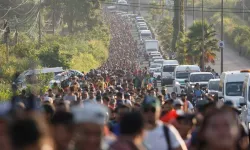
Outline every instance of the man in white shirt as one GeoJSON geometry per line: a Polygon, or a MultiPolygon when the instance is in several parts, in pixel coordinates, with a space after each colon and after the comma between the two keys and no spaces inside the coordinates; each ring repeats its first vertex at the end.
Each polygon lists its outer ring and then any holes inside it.
{"type": "Polygon", "coordinates": [[[145,119],[146,131],[146,135],[144,140],[146,145],[147,145],[149,150],[170,150],[168,149],[175,150],[187,150],[187,148],[184,141],[181,137],[177,130],[171,125],[165,125],[159,120],[161,111],[160,101],[153,97],[147,96],[144,100],[142,104],[142,109],[145,119]]]}

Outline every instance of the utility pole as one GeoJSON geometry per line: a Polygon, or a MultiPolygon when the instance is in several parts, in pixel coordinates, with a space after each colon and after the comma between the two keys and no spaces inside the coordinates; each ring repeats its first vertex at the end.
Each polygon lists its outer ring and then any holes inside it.
{"type": "Polygon", "coordinates": [[[52,16],[53,14],[52,19],[53,33],[54,36],[55,32],[55,0],[53,0],[52,3],[53,7],[52,5],[53,9],[53,13],[52,16]]]}
{"type": "MultiPolygon", "coordinates": [[[[221,0],[221,42],[224,42],[224,9],[223,11],[224,7],[224,0],[221,0]]],[[[224,59],[223,54],[224,49],[222,45],[221,48],[221,74],[223,71],[223,57],[224,59]]]]}
{"type": "Polygon", "coordinates": [[[39,10],[38,14],[39,12],[38,25],[39,30],[38,33],[39,31],[38,35],[39,33],[38,45],[39,49],[41,45],[41,0],[40,0],[39,6],[39,10]]]}
{"type": "Polygon", "coordinates": [[[165,1],[161,0],[161,13],[162,17],[161,15],[162,19],[164,15],[164,2],[165,1]]]}
{"type": "Polygon", "coordinates": [[[140,12],[141,0],[139,0],[139,4],[138,2],[139,8],[139,16],[141,13],[140,12]]]}
{"type": "Polygon", "coordinates": [[[243,13],[242,15],[244,16],[242,16],[244,21],[245,19],[245,0],[242,0],[242,4],[243,8],[242,7],[243,13]]]}
{"type": "Polygon", "coordinates": [[[193,3],[193,22],[194,24],[195,16],[195,4],[194,0],[193,0],[192,5],[193,3]]]}
{"type": "Polygon", "coordinates": [[[187,29],[187,25],[188,27],[187,23],[187,19],[188,21],[187,16],[187,0],[185,0],[185,7],[184,11],[185,19],[185,32],[187,29]]]}
{"type": "Polygon", "coordinates": [[[14,41],[15,46],[17,43],[18,45],[18,32],[16,26],[15,28],[14,41]]]}
{"type": "Polygon", "coordinates": [[[202,60],[201,64],[202,66],[202,70],[205,71],[205,67],[204,54],[204,39],[205,41],[204,36],[204,0],[202,0],[202,60]]]}
{"type": "Polygon", "coordinates": [[[9,60],[9,40],[10,28],[9,28],[7,20],[4,21],[4,27],[3,25],[4,29],[4,42],[6,45],[6,59],[8,63],[9,60]]]}

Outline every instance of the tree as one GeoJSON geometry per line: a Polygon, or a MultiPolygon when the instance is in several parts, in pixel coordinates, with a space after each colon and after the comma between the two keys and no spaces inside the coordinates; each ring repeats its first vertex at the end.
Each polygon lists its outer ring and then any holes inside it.
{"type": "Polygon", "coordinates": [[[68,30],[71,35],[74,31],[75,33],[74,28],[79,30],[79,26],[81,30],[86,28],[91,30],[94,26],[100,23],[100,4],[98,0],[89,1],[83,0],[66,0],[64,1],[63,2],[63,17],[68,26],[68,30]]]}
{"type": "Polygon", "coordinates": [[[180,32],[184,33],[184,0],[175,0],[174,3],[174,8],[175,12],[174,10],[173,26],[174,30],[173,32],[172,49],[173,52],[176,52],[176,43],[178,39],[179,33],[180,32]]]}
{"type": "MultiPolygon", "coordinates": [[[[202,39],[203,41],[202,34],[202,21],[195,21],[194,24],[188,29],[190,30],[187,36],[190,39],[188,45],[188,52],[187,50],[188,56],[190,56],[192,58],[193,62],[199,64],[201,68],[202,66],[202,39]]],[[[216,51],[219,51],[218,42],[218,41],[215,36],[216,36],[216,32],[213,27],[213,25],[209,25],[207,21],[204,21],[204,59],[205,63],[214,63],[215,61],[216,55],[216,51]]]]}
{"type": "Polygon", "coordinates": [[[250,28],[249,30],[248,26],[237,26],[234,30],[232,34],[234,38],[234,43],[237,45],[239,45],[239,52],[240,56],[242,52],[242,46],[243,48],[245,44],[246,45],[247,42],[250,42],[250,28]]]}
{"type": "Polygon", "coordinates": [[[173,28],[171,20],[169,16],[164,17],[162,20],[161,20],[157,26],[156,31],[160,41],[161,41],[161,44],[164,51],[168,53],[171,53],[171,44],[172,40],[173,28]]]}
{"type": "Polygon", "coordinates": [[[186,34],[187,33],[183,33],[181,31],[178,37],[179,40],[177,41],[176,45],[177,59],[180,64],[184,64],[188,63],[189,64],[193,64],[192,59],[188,53],[187,54],[188,48],[187,50],[187,45],[189,42],[189,40],[186,34]]]}
{"type": "Polygon", "coordinates": [[[161,13],[161,10],[157,8],[159,5],[159,3],[154,0],[150,2],[150,6],[152,6],[149,11],[149,13],[151,16],[152,21],[153,21],[155,24],[157,20],[157,16],[161,13]]]}

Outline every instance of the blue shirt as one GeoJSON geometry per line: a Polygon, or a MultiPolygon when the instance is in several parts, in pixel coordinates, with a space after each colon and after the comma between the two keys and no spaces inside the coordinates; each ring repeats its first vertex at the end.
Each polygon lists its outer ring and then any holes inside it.
{"type": "Polygon", "coordinates": [[[120,134],[120,125],[121,124],[118,123],[114,124],[114,125],[112,129],[112,132],[117,136],[121,135],[120,134]]]}
{"type": "Polygon", "coordinates": [[[116,105],[119,106],[124,104],[124,101],[122,100],[117,100],[117,101],[116,105]]]}
{"type": "Polygon", "coordinates": [[[196,97],[199,97],[203,95],[203,92],[200,90],[194,90],[194,93],[196,97]]]}

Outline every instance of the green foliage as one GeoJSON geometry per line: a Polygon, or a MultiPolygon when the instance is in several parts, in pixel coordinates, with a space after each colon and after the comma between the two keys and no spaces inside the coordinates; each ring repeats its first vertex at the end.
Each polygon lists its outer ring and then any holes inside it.
{"type": "Polygon", "coordinates": [[[164,17],[162,20],[159,21],[159,22],[156,29],[156,32],[158,36],[158,38],[164,51],[167,52],[172,52],[171,47],[172,37],[173,29],[172,22],[169,16],[164,17]]]}
{"type": "Polygon", "coordinates": [[[158,21],[157,18],[160,13],[161,13],[161,9],[158,9],[158,8],[160,4],[160,3],[154,0],[150,2],[150,6],[152,6],[149,11],[150,17],[150,21],[154,22],[155,23],[158,21]]]}
{"type": "Polygon", "coordinates": [[[178,60],[180,64],[189,64],[187,63],[191,64],[190,63],[192,64],[193,63],[192,60],[190,62],[189,56],[190,56],[188,52],[188,48],[187,44],[188,44],[190,40],[187,36],[186,33],[181,33],[181,31],[178,37],[179,40],[177,41],[176,46],[177,56],[177,60],[178,60]]]}
{"type": "MultiPolygon", "coordinates": [[[[250,27],[244,24],[244,23],[239,17],[232,14],[232,15],[224,17],[224,34],[230,42],[231,45],[234,46],[236,51],[241,51],[242,54],[246,56],[250,56],[250,27]]],[[[212,18],[212,20],[218,27],[220,24],[220,18],[219,14],[215,14],[212,18]]]]}
{"type": "Polygon", "coordinates": [[[11,98],[12,94],[11,88],[5,84],[1,83],[0,84],[0,100],[9,100],[11,98]]]}
{"type": "MultiPolygon", "coordinates": [[[[187,52],[190,56],[194,62],[194,63],[202,65],[200,64],[202,64],[201,59],[202,61],[202,45],[203,41],[202,34],[202,21],[195,21],[193,25],[189,28],[188,39],[189,37],[188,46],[188,50],[187,52]]],[[[209,63],[207,62],[214,63],[216,56],[216,51],[219,51],[218,42],[218,41],[216,38],[216,32],[211,24],[210,26],[206,20],[204,23],[204,58],[205,63],[209,63]]]]}
{"type": "MultiPolygon", "coordinates": [[[[55,32],[59,34],[49,35],[43,33],[42,38],[42,45],[38,49],[37,42],[38,34],[36,21],[39,0],[29,0],[15,10],[17,12],[11,11],[6,15],[6,19],[8,19],[10,28],[13,30],[16,23],[19,34],[18,35],[18,44],[14,45],[12,35],[10,38],[11,43],[9,46],[9,61],[7,61],[7,51],[5,45],[0,45],[0,83],[4,83],[4,85],[10,85],[15,77],[17,72],[22,73],[22,72],[31,68],[46,67],[62,67],[66,69],[74,69],[87,72],[91,69],[98,67],[108,59],[108,51],[110,39],[110,34],[108,26],[105,25],[103,19],[101,19],[101,15],[100,2],[97,0],[90,1],[80,0],[66,0],[62,1],[52,0],[46,0],[42,2],[41,13],[41,26],[42,30],[52,30],[52,24],[54,24],[57,29],[63,29],[63,31],[55,32]],[[54,23],[52,20],[52,15],[54,11],[55,17],[54,23]],[[65,26],[68,30],[64,30],[65,26]],[[35,8],[31,10],[32,6],[35,8]]],[[[43,77],[36,77],[36,84],[29,84],[28,87],[31,91],[36,93],[43,92],[48,88],[47,86],[52,77],[47,75],[43,77]]],[[[0,89],[0,100],[7,98],[11,95],[11,90],[7,89],[0,89]],[[1,94],[1,93],[5,93],[7,95],[1,94]]],[[[8,9],[16,7],[16,3],[14,6],[10,2],[4,1],[1,7],[8,9]]],[[[3,16],[6,12],[0,12],[0,16],[3,16]]]]}

